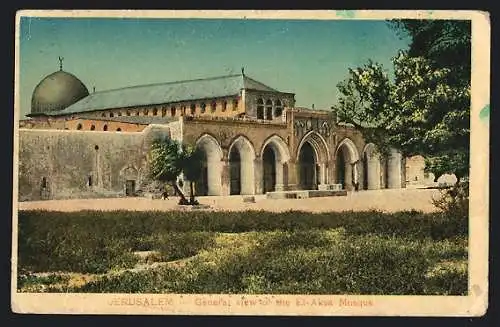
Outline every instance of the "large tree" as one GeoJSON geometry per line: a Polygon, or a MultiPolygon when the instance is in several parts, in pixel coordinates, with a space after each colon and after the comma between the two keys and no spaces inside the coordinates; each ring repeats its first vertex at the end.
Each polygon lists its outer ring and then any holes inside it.
{"type": "Polygon", "coordinates": [[[202,156],[201,152],[197,148],[183,144],[168,137],[164,137],[153,140],[149,154],[149,170],[151,178],[172,185],[176,192],[181,197],[179,204],[197,204],[194,194],[193,186],[193,182],[199,178],[201,172],[202,156]],[[188,201],[177,183],[178,178],[182,172],[190,182],[190,200],[188,201]]]}
{"type": "Polygon", "coordinates": [[[437,177],[445,173],[454,173],[459,179],[468,175],[469,162],[470,58],[470,23],[461,21],[413,20],[401,20],[389,22],[396,30],[409,36],[411,41],[409,49],[400,51],[393,59],[394,79],[389,78],[382,65],[370,61],[361,67],[350,69],[346,80],[338,84],[340,96],[336,109],[339,119],[362,129],[367,140],[378,144],[384,155],[390,147],[398,149],[405,155],[423,155],[426,159],[426,169],[437,177]]]}

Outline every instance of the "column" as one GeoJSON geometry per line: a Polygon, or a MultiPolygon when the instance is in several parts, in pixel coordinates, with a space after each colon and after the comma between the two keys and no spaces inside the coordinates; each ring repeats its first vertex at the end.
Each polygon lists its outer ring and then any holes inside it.
{"type": "Polygon", "coordinates": [[[221,160],[220,164],[221,168],[221,190],[220,194],[226,196],[230,194],[230,183],[229,162],[225,160],[221,160]]]}
{"type": "Polygon", "coordinates": [[[401,165],[401,154],[395,150],[393,148],[389,157],[388,162],[388,188],[401,188],[401,176],[402,172],[401,165]]]}
{"type": "Polygon", "coordinates": [[[275,187],[276,191],[280,191],[284,190],[285,181],[284,170],[284,166],[287,165],[279,161],[277,161],[276,164],[276,185],[275,187]]]}
{"type": "Polygon", "coordinates": [[[353,169],[352,169],[353,167],[350,162],[345,162],[344,165],[345,169],[344,184],[345,184],[344,188],[347,190],[352,190],[352,184],[353,180],[352,179],[353,169]]]}
{"type": "MultiPolygon", "coordinates": [[[[254,182],[255,194],[262,194],[263,192],[263,163],[262,158],[258,157],[254,159],[254,182]]],[[[242,169],[242,173],[243,175],[243,171],[242,169]]]]}

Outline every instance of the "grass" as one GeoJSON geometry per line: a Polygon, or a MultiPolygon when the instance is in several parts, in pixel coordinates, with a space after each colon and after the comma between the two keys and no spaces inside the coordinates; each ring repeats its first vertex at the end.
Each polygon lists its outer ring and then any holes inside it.
{"type": "Polygon", "coordinates": [[[19,268],[30,273],[19,275],[18,287],[22,290],[38,283],[47,286],[42,290],[47,292],[178,293],[368,294],[467,294],[467,217],[449,217],[440,213],[426,214],[414,211],[387,214],[375,211],[367,212],[319,213],[293,212],[280,213],[260,212],[108,212],[86,211],[71,213],[40,211],[20,211],[19,216],[19,268]],[[85,283],[75,284],[25,278],[36,272],[76,272],[84,274],[103,274],[85,283]],[[139,263],[135,251],[156,251],[155,261],[169,262],[154,269],[131,269],[139,263]]]}

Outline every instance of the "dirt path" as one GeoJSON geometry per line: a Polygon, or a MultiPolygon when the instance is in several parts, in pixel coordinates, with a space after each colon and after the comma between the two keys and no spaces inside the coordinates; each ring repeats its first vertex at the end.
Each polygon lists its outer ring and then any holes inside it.
{"type": "MultiPolygon", "coordinates": [[[[249,203],[243,202],[243,196],[224,196],[202,197],[198,198],[200,203],[210,205],[211,209],[219,211],[224,210],[236,211],[251,210],[262,210],[278,212],[292,210],[298,210],[314,212],[331,211],[344,211],[348,210],[361,211],[375,209],[390,212],[413,209],[428,212],[437,210],[432,203],[432,197],[439,196],[439,191],[430,189],[390,189],[370,191],[349,192],[347,196],[300,199],[287,199],[277,200],[267,199],[262,195],[255,195],[255,203],[249,203]]],[[[32,210],[37,209],[63,211],[96,210],[110,211],[117,210],[133,210],[137,211],[154,210],[162,211],[175,210],[190,210],[190,207],[181,207],[177,205],[178,198],[172,198],[168,200],[153,200],[145,198],[109,198],[107,199],[84,199],[20,202],[18,206],[19,210],[32,210]]]]}

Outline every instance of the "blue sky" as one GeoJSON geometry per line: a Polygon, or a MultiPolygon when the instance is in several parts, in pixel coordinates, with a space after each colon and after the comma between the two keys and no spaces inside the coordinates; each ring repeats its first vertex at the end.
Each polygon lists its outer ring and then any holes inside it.
{"type": "Polygon", "coordinates": [[[369,59],[381,63],[390,71],[390,61],[399,49],[406,49],[410,40],[401,40],[385,21],[361,20],[255,20],[201,19],[129,19],[107,18],[32,18],[22,17],[20,29],[20,102],[22,115],[29,113],[32,92],[39,81],[47,75],[58,70],[58,56],[64,57],[64,69],[80,78],[90,91],[95,86],[97,90],[102,90],[144,84],[217,76],[240,72],[243,65],[247,75],[281,91],[296,93],[297,106],[328,108],[337,101],[336,84],[347,76],[348,68],[361,65],[369,59]]]}

